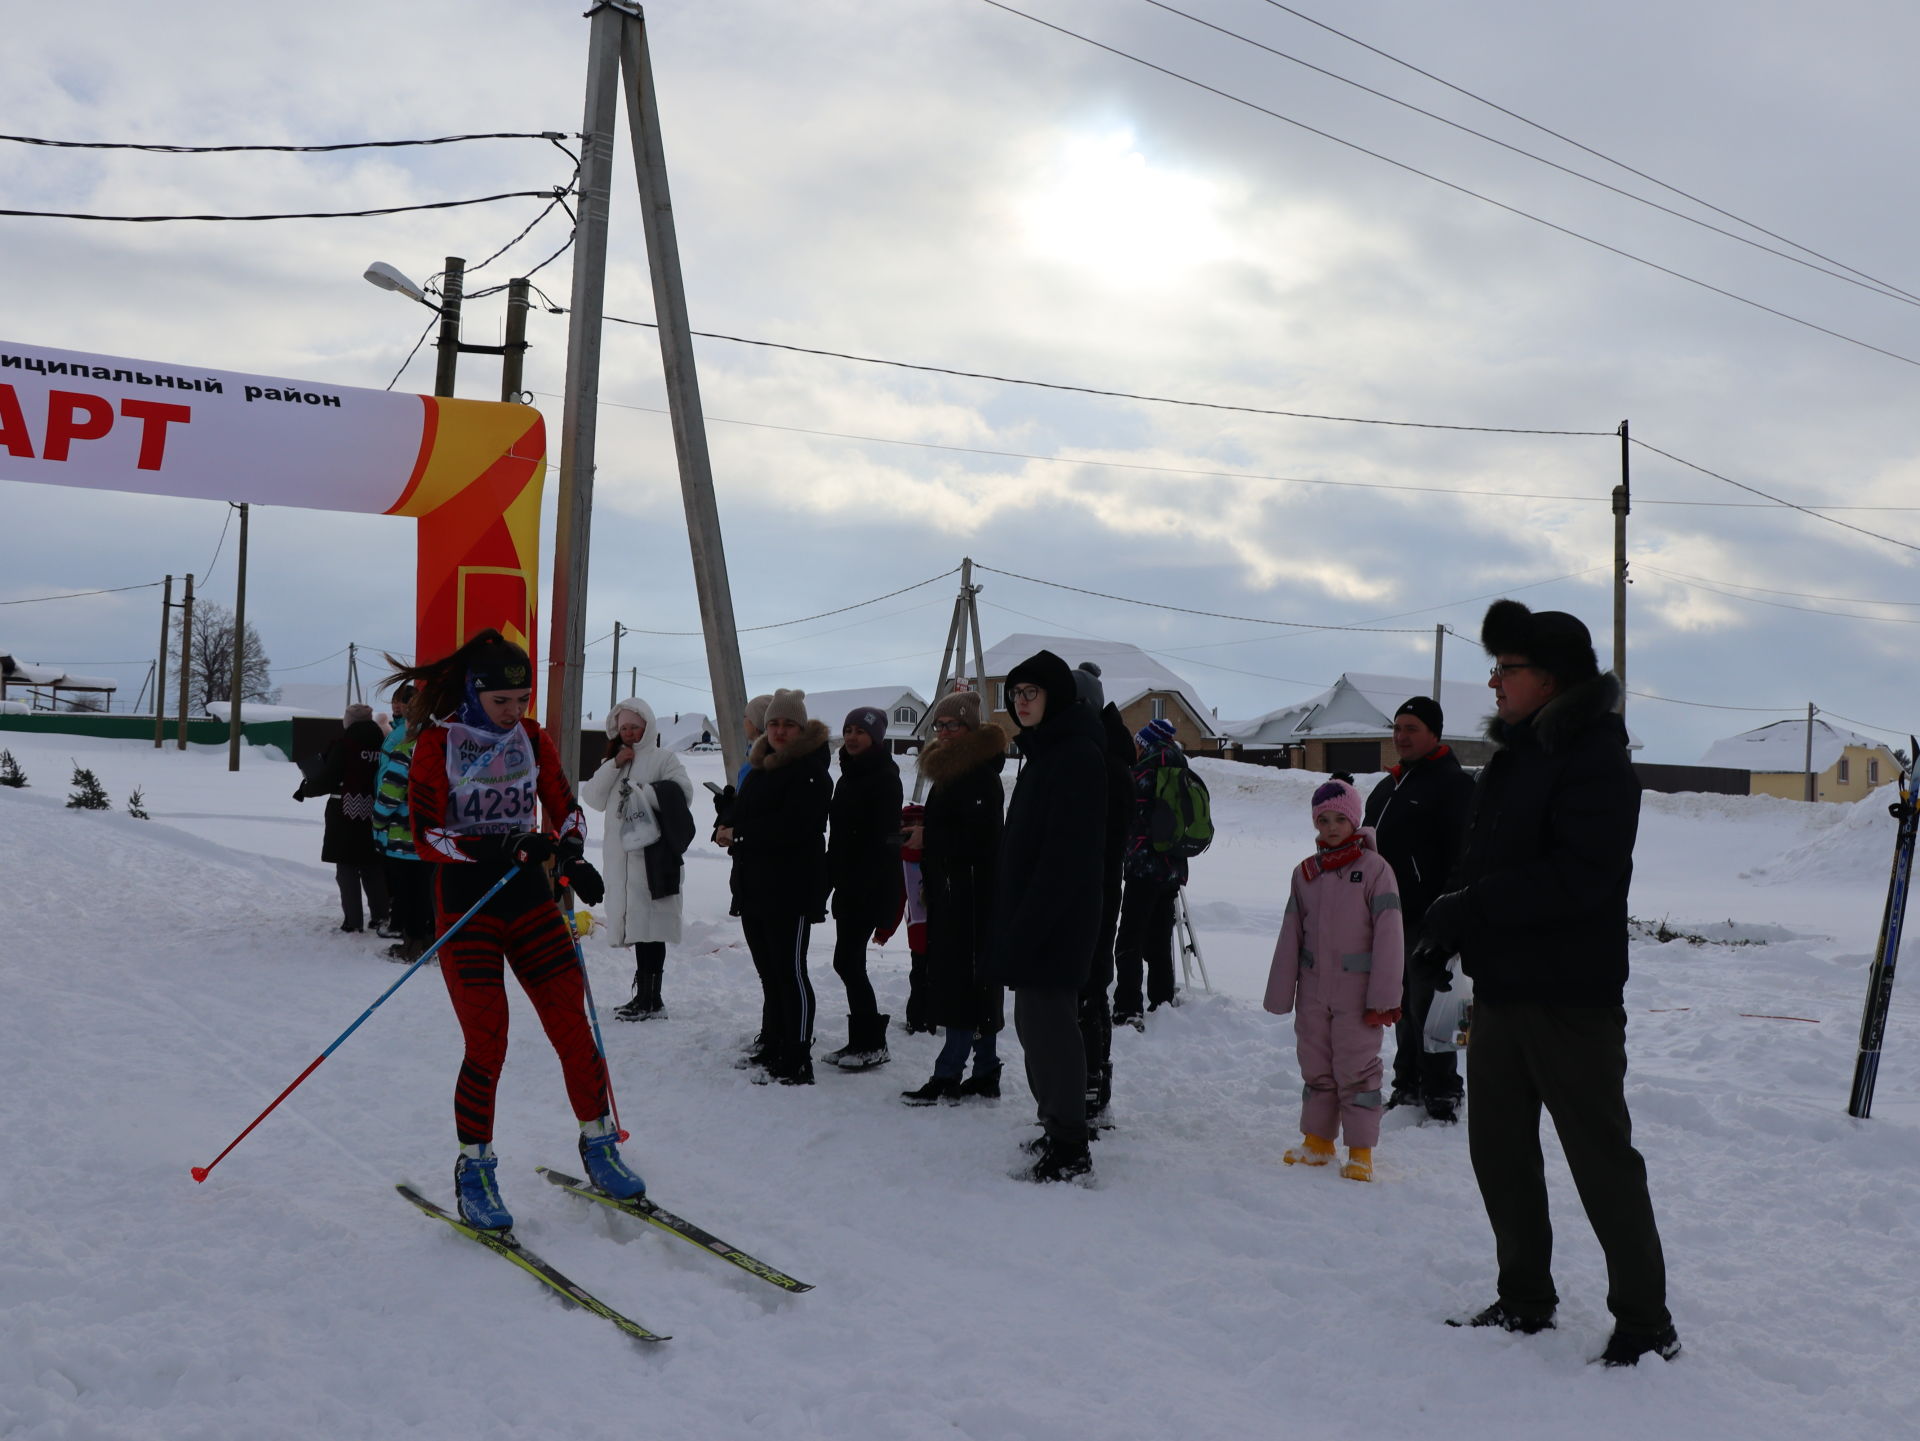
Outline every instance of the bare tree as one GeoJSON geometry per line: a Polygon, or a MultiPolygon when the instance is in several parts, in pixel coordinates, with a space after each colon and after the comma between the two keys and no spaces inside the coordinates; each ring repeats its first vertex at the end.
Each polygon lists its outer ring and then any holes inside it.
{"type": "MultiPolygon", "coordinates": [[[[234,616],[229,608],[214,602],[196,601],[193,614],[189,685],[191,714],[203,714],[209,701],[226,701],[231,697],[234,659],[234,616]]],[[[279,691],[270,685],[270,660],[252,623],[245,626],[242,700],[271,703],[278,699],[279,691]]],[[[180,622],[176,616],[170,647],[170,660],[177,669],[180,655],[180,622]]]]}

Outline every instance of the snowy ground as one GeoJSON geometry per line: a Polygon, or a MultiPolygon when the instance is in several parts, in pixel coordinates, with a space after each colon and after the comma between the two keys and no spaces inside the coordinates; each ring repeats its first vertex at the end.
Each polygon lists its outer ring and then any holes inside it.
{"type": "MultiPolygon", "coordinates": [[[[1116,1038],[1118,1127],[1097,1147],[1098,1186],[1034,1188],[1008,1180],[1031,1108],[1019,1081],[1000,1104],[912,1111],[895,1098],[930,1073],[932,1039],[895,1037],[890,1067],[801,1089],[755,1088],[729,1062],[757,1018],[757,988],[724,902],[725,860],[700,843],[689,867],[690,936],[668,963],[670,1022],[606,1027],[632,1155],[660,1198],[818,1287],[791,1299],[670,1238],[547,1188],[531,1167],[571,1162],[573,1127],[552,1056],[521,1003],[497,1132],[506,1194],[529,1244],[674,1341],[645,1350],[402,1204],[390,1186],[403,1177],[447,1195],[457,1032],[435,970],[422,970],[200,1187],[189,1179],[399,973],[372,938],[340,936],[331,875],[319,866],[320,807],[293,805],[294,768],[260,750],[229,776],[223,748],[160,753],[140,744],[5,735],[32,788],[0,791],[0,1112],[9,1244],[0,1250],[0,1437],[38,1438],[523,1437],[841,1438],[1660,1437],[1791,1438],[1913,1434],[1920,1338],[1920,976],[1897,994],[1874,1121],[1843,1113],[1891,838],[1883,803],[1812,807],[1765,799],[1647,798],[1633,911],[1711,943],[1642,941],[1633,954],[1630,1093],[1669,1257],[1682,1359],[1615,1374],[1587,1365],[1608,1332],[1601,1261],[1551,1141],[1562,1325],[1536,1339],[1451,1330],[1440,1319],[1491,1300],[1491,1243],[1466,1160],[1464,1132],[1389,1120],[1371,1187],[1282,1167],[1299,1094],[1288,1026],[1257,1007],[1289,864],[1309,848],[1303,776],[1206,763],[1224,836],[1196,866],[1192,898],[1215,990],[1116,1038]],[[73,761],[96,768],[115,800],[110,815],[64,809],[73,761]],[[144,786],[153,822],[122,814],[132,785],[144,786]]],[[[593,941],[587,955],[603,1006],[624,997],[627,960],[593,941]]],[[[825,929],[814,944],[827,1050],[841,1026],[825,929]]],[[[872,959],[884,1005],[900,1010],[907,957],[895,946],[872,959]]],[[[717,778],[718,757],[695,757],[696,779],[717,778]]]]}

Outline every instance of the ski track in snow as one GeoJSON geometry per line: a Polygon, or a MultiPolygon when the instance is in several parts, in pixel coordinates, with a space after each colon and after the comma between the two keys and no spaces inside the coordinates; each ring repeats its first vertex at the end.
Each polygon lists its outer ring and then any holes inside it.
{"type": "MultiPolygon", "coordinates": [[[[893,1064],[804,1088],[754,1087],[731,1063],[757,1020],[758,991],[725,901],[726,863],[702,840],[689,860],[688,939],[669,953],[669,1021],[627,1026],[605,1017],[631,983],[628,955],[586,943],[632,1157],[660,1201],[818,1287],[789,1298],[675,1239],[546,1186],[532,1166],[577,1161],[558,1067],[518,992],[497,1132],[504,1192],[528,1246],[673,1341],[645,1350],[402,1203],[394,1180],[449,1197],[458,1034],[435,967],[424,968],[198,1187],[189,1178],[400,974],[372,936],[341,936],[332,877],[318,862],[321,807],[292,804],[293,767],[256,749],[233,777],[221,746],[157,752],[139,744],[7,734],[32,788],[0,791],[0,892],[5,898],[0,1107],[11,1243],[0,1255],[0,1437],[32,1438],[522,1437],[564,1426],[570,1436],[1013,1438],[1664,1436],[1766,1438],[1910,1434],[1919,1407],[1920,1279],[1913,1200],[1920,1177],[1920,979],[1897,989],[1872,1122],[1844,1112],[1892,833],[1883,797],[1852,807],[1699,796],[1646,798],[1632,909],[1711,942],[1635,942],[1628,1089],[1667,1251],[1682,1358],[1618,1373],[1587,1365],[1608,1334],[1603,1267],[1548,1126],[1560,1328],[1533,1339],[1448,1329],[1439,1321],[1492,1299],[1493,1250],[1459,1129],[1389,1115],[1371,1187],[1280,1165],[1299,1105],[1290,1025],[1258,1008],[1289,866],[1310,848],[1306,776],[1203,761],[1223,836],[1194,866],[1193,908],[1214,988],[1115,1036],[1117,1127],[1097,1144],[1095,1186],[1035,1188],[1008,1179],[1032,1114],[1010,1030],[1002,1102],[918,1110],[896,1100],[929,1073],[936,1040],[892,1033],[893,1064]],[[106,815],[63,808],[73,760],[95,767],[116,804],[106,815]],[[145,786],[152,822],[121,814],[133,784],[145,786]]],[[[822,1053],[844,1026],[828,925],[813,937],[822,1053]]],[[[898,943],[871,958],[883,1006],[902,1013],[907,956],[898,943]]],[[[697,756],[694,779],[719,778],[718,757],[697,756]]]]}

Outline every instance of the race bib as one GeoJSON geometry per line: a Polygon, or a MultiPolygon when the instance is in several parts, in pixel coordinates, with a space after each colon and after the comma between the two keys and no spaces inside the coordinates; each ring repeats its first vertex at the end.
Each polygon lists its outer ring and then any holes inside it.
{"type": "Polygon", "coordinates": [[[513,834],[537,828],[537,765],[532,740],[523,727],[517,726],[502,736],[456,723],[448,723],[447,734],[448,805],[443,829],[460,834],[513,834]]]}

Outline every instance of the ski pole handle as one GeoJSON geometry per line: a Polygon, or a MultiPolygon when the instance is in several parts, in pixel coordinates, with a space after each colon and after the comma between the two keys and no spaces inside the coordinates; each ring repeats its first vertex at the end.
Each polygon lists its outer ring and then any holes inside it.
{"type": "Polygon", "coordinates": [[[203,1183],[213,1169],[367,1019],[477,913],[522,869],[518,864],[512,866],[461,916],[384,992],[311,1063],[237,1136],[208,1165],[192,1167],[190,1173],[196,1183],[203,1183]]]}

